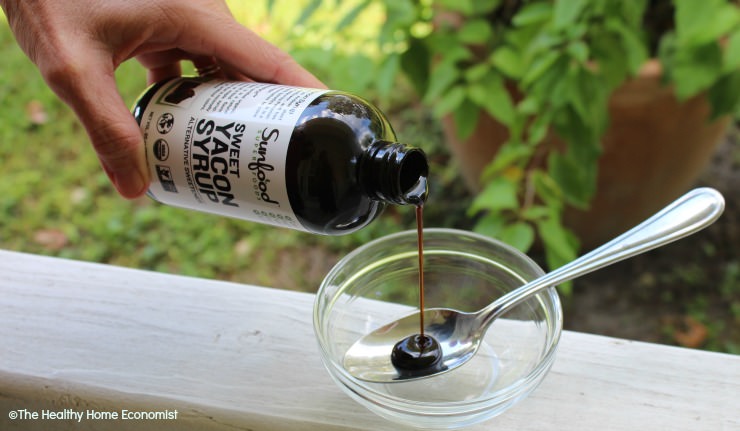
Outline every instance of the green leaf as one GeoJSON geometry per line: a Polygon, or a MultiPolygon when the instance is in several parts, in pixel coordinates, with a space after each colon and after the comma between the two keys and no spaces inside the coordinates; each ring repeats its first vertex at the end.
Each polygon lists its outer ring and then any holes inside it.
{"type": "Polygon", "coordinates": [[[535,35],[526,47],[525,54],[530,58],[534,58],[533,63],[544,54],[549,53],[553,53],[561,51],[561,46],[571,41],[571,38],[566,36],[562,32],[546,31],[542,31],[535,35]]]}
{"type": "Polygon", "coordinates": [[[311,0],[309,4],[304,7],[302,12],[298,19],[296,20],[295,25],[297,26],[304,25],[311,17],[314,13],[321,5],[322,1],[320,0],[311,0]]]}
{"type": "Polygon", "coordinates": [[[514,183],[502,177],[498,177],[493,179],[486,184],[484,189],[476,196],[469,209],[469,214],[474,214],[482,210],[495,211],[514,209],[518,208],[519,204],[517,196],[517,185],[514,183]]]}
{"type": "Polygon", "coordinates": [[[375,85],[379,93],[383,97],[388,97],[393,89],[395,88],[396,78],[398,75],[401,59],[399,54],[390,54],[381,65],[375,81],[375,85]]]}
{"type": "Polygon", "coordinates": [[[272,15],[271,14],[274,8],[275,0],[267,0],[266,6],[266,10],[268,15],[272,15]]]}
{"type": "Polygon", "coordinates": [[[553,210],[547,206],[541,205],[535,205],[527,208],[522,212],[522,216],[527,220],[531,221],[535,221],[549,217],[553,210]]]}
{"type": "Polygon", "coordinates": [[[675,83],[676,95],[680,100],[684,100],[695,95],[711,86],[714,81],[719,78],[722,68],[722,51],[718,44],[711,43],[687,49],[678,51],[674,57],[673,76],[675,83]]]}
{"type": "Polygon", "coordinates": [[[532,176],[537,196],[540,198],[547,207],[559,211],[564,207],[562,190],[556,181],[546,172],[539,170],[533,172],[532,176]]]}
{"type": "Polygon", "coordinates": [[[550,20],[552,13],[552,4],[548,2],[538,2],[526,4],[513,18],[512,21],[515,26],[519,27],[537,24],[550,20]]]}
{"type": "Polygon", "coordinates": [[[489,13],[495,9],[501,4],[502,0],[476,0],[472,2],[473,10],[472,12],[480,15],[489,13]]]}
{"type": "Polygon", "coordinates": [[[512,246],[523,252],[527,252],[533,243],[535,238],[535,232],[532,226],[524,222],[518,222],[506,226],[502,229],[498,237],[499,240],[512,246]]]}
{"type": "Polygon", "coordinates": [[[559,294],[567,298],[571,297],[573,293],[573,282],[571,281],[567,281],[557,286],[557,290],[559,291],[559,294]]]}
{"type": "MultiPolygon", "coordinates": [[[[605,50],[605,55],[609,55],[623,57],[626,61],[629,70],[632,74],[636,74],[646,61],[648,56],[647,48],[636,31],[625,26],[621,20],[614,18],[610,18],[606,20],[605,27],[618,35],[617,41],[621,44],[621,49],[605,50]]],[[[622,58],[609,58],[618,62],[623,61],[622,58]]]]}
{"type": "Polygon", "coordinates": [[[426,95],[429,84],[429,70],[431,58],[430,53],[425,44],[417,38],[411,38],[408,42],[409,45],[407,50],[401,54],[400,64],[403,71],[409,79],[419,95],[426,95]]]}
{"type": "Polygon", "coordinates": [[[572,26],[585,7],[588,5],[589,0],[555,0],[555,8],[553,12],[553,24],[555,29],[563,29],[572,26]]]}
{"type": "MultiPolygon", "coordinates": [[[[635,25],[636,26],[642,25],[646,8],[649,2],[652,4],[653,0],[630,0],[632,1],[609,2],[606,6],[612,6],[617,8],[613,15],[621,17],[620,21],[624,22],[629,26],[635,25]]],[[[609,14],[613,10],[608,8],[604,13],[609,14]]]]}
{"type": "Polygon", "coordinates": [[[571,42],[567,47],[566,50],[569,55],[575,60],[580,63],[586,63],[589,58],[589,48],[587,44],[579,40],[571,42]]]}
{"type": "Polygon", "coordinates": [[[475,9],[474,4],[475,0],[437,0],[442,9],[454,12],[457,11],[462,13],[467,16],[473,13],[474,9],[475,9]]]}
{"type": "Polygon", "coordinates": [[[336,30],[338,32],[343,30],[353,24],[361,13],[366,10],[369,5],[370,5],[372,0],[364,0],[359,3],[347,13],[337,25],[336,30]]]}
{"type": "Polygon", "coordinates": [[[728,74],[719,79],[708,91],[707,96],[712,109],[711,116],[713,120],[726,114],[737,115],[736,112],[740,112],[740,71],[735,71],[734,73],[728,74]]]}
{"type": "Polygon", "coordinates": [[[740,11],[737,6],[730,3],[725,0],[674,0],[675,10],[676,32],[680,45],[700,45],[716,41],[740,23],[740,11]]]}
{"type": "Polygon", "coordinates": [[[468,97],[475,103],[480,106],[492,116],[505,125],[511,126],[515,120],[516,112],[514,105],[501,77],[491,74],[477,83],[473,84],[468,87],[468,97]]]}
{"type": "Polygon", "coordinates": [[[537,231],[544,244],[548,267],[552,269],[557,268],[575,259],[577,255],[579,245],[575,236],[559,222],[558,218],[554,217],[549,217],[537,222],[537,231]]]}
{"type": "Polygon", "coordinates": [[[443,63],[452,63],[465,61],[473,57],[472,53],[466,44],[462,44],[457,40],[456,33],[437,30],[424,37],[423,39],[437,61],[443,63]]]}
{"type": "Polygon", "coordinates": [[[725,61],[724,70],[728,71],[732,71],[740,69],[740,30],[733,33],[729,38],[727,44],[725,48],[725,61]]]}
{"type": "Polygon", "coordinates": [[[506,223],[506,217],[499,213],[488,213],[477,221],[473,229],[477,233],[493,238],[498,238],[506,223]]]}
{"type": "Polygon", "coordinates": [[[446,114],[454,111],[462,104],[466,97],[466,89],[461,86],[454,86],[440,97],[438,101],[434,105],[433,112],[437,117],[441,117],[446,114]]]}
{"type": "Polygon", "coordinates": [[[524,65],[525,67],[523,56],[512,48],[508,46],[501,46],[492,53],[490,57],[490,60],[493,65],[505,75],[511,78],[517,78],[521,77],[525,70],[524,65]]]}
{"type": "Polygon", "coordinates": [[[529,125],[527,132],[527,142],[531,144],[537,144],[541,142],[547,135],[550,129],[551,124],[550,119],[551,116],[549,111],[547,111],[535,117],[533,121],[529,125]]]}
{"type": "Polygon", "coordinates": [[[561,58],[561,54],[555,51],[548,51],[547,53],[539,57],[533,61],[531,67],[527,70],[522,79],[522,86],[525,88],[537,80],[551,67],[561,58]]]}
{"type": "Polygon", "coordinates": [[[517,112],[524,115],[533,115],[539,112],[540,108],[540,102],[535,97],[529,96],[524,99],[517,104],[517,112]]]}
{"type": "Polygon", "coordinates": [[[453,85],[460,77],[460,71],[453,62],[446,62],[438,65],[433,69],[429,79],[429,85],[426,93],[424,96],[424,102],[430,104],[435,103],[437,99],[453,85]]]}
{"type": "Polygon", "coordinates": [[[466,70],[465,70],[464,74],[465,78],[468,82],[473,82],[478,81],[482,79],[491,72],[491,65],[487,63],[480,63],[474,65],[466,70]]]}
{"type": "MultiPolygon", "coordinates": [[[[591,57],[599,67],[597,73],[602,79],[604,83],[610,87],[618,85],[623,83],[625,79],[630,73],[631,68],[639,69],[642,65],[637,54],[625,52],[627,42],[623,37],[613,33],[606,33],[601,37],[597,38],[589,43],[591,50],[591,57]]],[[[671,36],[666,36],[660,41],[663,42],[671,36]]]]}
{"type": "Polygon", "coordinates": [[[468,44],[483,44],[491,37],[492,33],[491,27],[487,20],[483,19],[474,19],[465,22],[458,32],[457,37],[460,42],[468,44]]]}
{"type": "Polygon", "coordinates": [[[689,42],[696,37],[695,35],[704,31],[712,25],[712,19],[713,11],[717,6],[718,3],[725,0],[706,0],[702,1],[690,0],[674,0],[675,13],[675,20],[676,32],[680,41],[683,43],[689,42]]]}
{"type": "Polygon", "coordinates": [[[333,67],[330,71],[331,82],[341,83],[340,87],[347,91],[362,94],[371,84],[374,85],[377,71],[376,66],[370,58],[360,53],[343,56],[336,56],[332,60],[333,67]]]}
{"type": "Polygon", "coordinates": [[[523,87],[523,91],[527,92],[532,97],[536,97],[541,103],[542,109],[557,112],[569,103],[570,95],[573,85],[572,76],[569,76],[572,63],[566,55],[556,55],[555,62],[548,67],[529,87],[523,87]]]}
{"type": "Polygon", "coordinates": [[[466,99],[460,105],[453,113],[453,117],[455,124],[457,137],[462,140],[466,139],[472,135],[477,125],[480,111],[476,105],[466,99]]]}
{"type": "Polygon", "coordinates": [[[563,192],[564,196],[569,203],[580,208],[586,208],[590,201],[591,197],[595,191],[595,166],[585,166],[576,162],[573,158],[554,152],[549,157],[548,165],[550,174],[563,192]]]}
{"type": "Polygon", "coordinates": [[[594,114],[591,119],[592,123],[584,123],[570,106],[558,112],[552,124],[556,134],[567,142],[567,152],[562,155],[569,160],[572,168],[577,169],[583,180],[591,179],[595,180],[595,174],[598,158],[601,153],[601,137],[605,129],[602,125],[602,119],[607,117],[606,109],[594,109],[594,114]]]}
{"type": "Polygon", "coordinates": [[[585,69],[570,70],[567,77],[564,81],[569,83],[565,97],[582,124],[597,127],[599,123],[597,117],[602,114],[606,115],[607,110],[606,97],[610,92],[599,78],[595,76],[589,71],[585,69]]]}
{"type": "Polygon", "coordinates": [[[486,167],[482,174],[482,179],[485,180],[493,177],[497,175],[506,168],[512,166],[516,166],[524,164],[530,159],[534,151],[532,148],[512,141],[508,141],[499,149],[494,158],[486,167]]]}
{"type": "MultiPolygon", "coordinates": [[[[419,20],[419,9],[409,0],[391,1],[385,1],[382,2],[385,7],[385,20],[380,27],[377,40],[379,47],[388,44],[394,44],[398,42],[398,37],[400,32],[406,39],[413,37],[412,29],[419,20]]],[[[354,35],[346,35],[351,38],[354,35]]]]}

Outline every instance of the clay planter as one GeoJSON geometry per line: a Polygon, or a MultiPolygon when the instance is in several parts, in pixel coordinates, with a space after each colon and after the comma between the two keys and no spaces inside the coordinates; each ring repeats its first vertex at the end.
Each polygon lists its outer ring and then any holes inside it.
{"type": "MultiPolygon", "coordinates": [[[[585,250],[599,245],[638,223],[689,189],[707,164],[726,131],[730,118],[726,117],[709,122],[710,109],[705,97],[698,96],[681,103],[676,100],[671,89],[660,84],[661,67],[656,61],[650,61],[642,70],[639,77],[626,83],[614,92],[609,102],[610,124],[602,140],[603,153],[600,159],[596,194],[588,211],[569,208],[565,215],[565,224],[578,235],[585,250]]],[[[461,165],[463,176],[469,188],[475,193],[481,189],[479,182],[481,172],[494,156],[508,135],[506,128],[485,114],[481,114],[477,128],[471,137],[464,141],[457,140],[452,118],[445,118],[443,122],[451,152],[461,165]]]]}

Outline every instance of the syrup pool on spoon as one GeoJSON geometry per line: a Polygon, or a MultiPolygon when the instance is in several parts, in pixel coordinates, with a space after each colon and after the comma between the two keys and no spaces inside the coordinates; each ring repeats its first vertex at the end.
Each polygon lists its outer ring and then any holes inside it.
{"type": "Polygon", "coordinates": [[[486,307],[474,313],[466,313],[450,309],[438,308],[425,310],[422,316],[418,311],[385,325],[366,335],[352,345],[344,355],[343,366],[353,377],[370,382],[383,383],[406,381],[429,377],[453,370],[463,365],[475,355],[487,330],[496,319],[536,293],[587,273],[666,244],[694,233],[711,224],[720,216],[724,208],[724,199],[720,193],[710,188],[699,188],[688,193],[642,223],[604,245],[561,267],[504,295],[486,307]],[[428,345],[425,339],[413,340],[417,334],[434,340],[438,346],[428,345]],[[418,334],[419,323],[423,317],[423,334],[418,334]],[[410,354],[399,359],[398,354],[410,354]]]}

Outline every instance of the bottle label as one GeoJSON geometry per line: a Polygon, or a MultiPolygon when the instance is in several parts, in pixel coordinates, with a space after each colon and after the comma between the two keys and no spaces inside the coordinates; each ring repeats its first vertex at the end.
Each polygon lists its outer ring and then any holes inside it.
{"type": "Polygon", "coordinates": [[[195,78],[180,78],[168,83],[153,96],[141,118],[141,124],[152,181],[148,194],[156,200],[171,205],[238,218],[302,230],[306,230],[297,219],[289,203],[285,179],[285,161],[292,132],[300,115],[308,105],[327,90],[310,89],[259,83],[212,81],[195,78]]]}

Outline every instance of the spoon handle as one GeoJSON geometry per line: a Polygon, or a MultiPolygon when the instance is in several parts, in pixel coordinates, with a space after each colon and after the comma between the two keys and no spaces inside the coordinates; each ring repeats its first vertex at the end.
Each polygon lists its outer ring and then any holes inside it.
{"type": "Polygon", "coordinates": [[[481,327],[486,328],[496,318],[540,290],[556,285],[633,256],[669,243],[694,233],[711,224],[720,216],[724,208],[724,199],[718,191],[710,188],[698,188],[689,192],[640,224],[598,248],[559,268],[504,295],[481,311],[481,327]]]}

